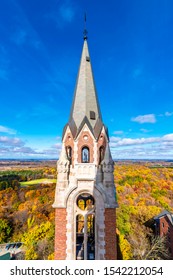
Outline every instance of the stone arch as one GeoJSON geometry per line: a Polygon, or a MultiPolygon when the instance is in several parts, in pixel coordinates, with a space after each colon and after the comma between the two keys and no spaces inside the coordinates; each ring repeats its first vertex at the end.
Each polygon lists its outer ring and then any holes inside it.
{"type": "Polygon", "coordinates": [[[76,197],[76,201],[74,209],[75,209],[74,214],[74,222],[76,230],[75,229],[74,238],[74,251],[75,259],[80,260],[86,260],[90,259],[94,260],[95,258],[95,209],[95,201],[93,195],[89,194],[89,192],[82,192],[76,197]]]}
{"type": "MultiPolygon", "coordinates": [[[[100,259],[100,257],[101,251],[103,255],[103,253],[104,241],[99,241],[101,240],[105,240],[103,239],[104,235],[104,217],[105,201],[106,197],[102,194],[101,190],[99,190],[94,186],[90,187],[84,187],[83,189],[78,187],[71,189],[71,191],[67,192],[65,197],[64,200],[65,206],[67,210],[67,235],[66,233],[67,241],[67,259],[76,259],[76,225],[76,215],[82,213],[82,210],[76,211],[76,201],[78,196],[83,193],[87,193],[93,196],[93,197],[95,201],[94,216],[95,238],[95,259],[100,259]]],[[[92,211],[84,211],[85,215],[93,214],[92,213],[92,211]]]]}
{"type": "Polygon", "coordinates": [[[67,191],[64,197],[64,206],[67,207],[69,197],[70,198],[72,199],[72,204],[74,205],[76,201],[78,195],[82,193],[82,192],[86,192],[91,194],[92,196],[93,194],[94,199],[98,198],[98,202],[102,197],[103,202],[102,207],[103,205],[103,208],[107,201],[107,196],[105,192],[104,193],[104,189],[100,188],[97,186],[92,187],[92,189],[90,188],[78,189],[78,187],[76,186],[67,191]]]}

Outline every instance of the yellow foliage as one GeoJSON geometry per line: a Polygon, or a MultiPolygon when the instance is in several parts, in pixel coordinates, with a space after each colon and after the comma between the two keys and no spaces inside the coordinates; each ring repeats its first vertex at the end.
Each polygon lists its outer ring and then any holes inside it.
{"type": "Polygon", "coordinates": [[[125,236],[120,234],[119,237],[119,246],[123,261],[124,260],[128,260],[132,259],[131,245],[130,244],[127,240],[126,238],[125,240],[125,236]]]}
{"type": "Polygon", "coordinates": [[[54,260],[54,253],[53,253],[48,256],[48,260],[54,260]]]}
{"type": "Polygon", "coordinates": [[[37,260],[38,256],[34,249],[33,245],[31,248],[30,246],[30,248],[26,250],[25,255],[25,260],[37,260]]]}

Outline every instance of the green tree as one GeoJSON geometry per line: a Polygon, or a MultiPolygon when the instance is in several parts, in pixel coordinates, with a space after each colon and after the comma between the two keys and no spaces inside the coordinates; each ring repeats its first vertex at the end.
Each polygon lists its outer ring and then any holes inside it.
{"type": "Polygon", "coordinates": [[[7,242],[7,241],[11,234],[12,229],[9,224],[7,220],[3,219],[0,219],[0,243],[4,243],[7,242]]]}
{"type": "Polygon", "coordinates": [[[0,191],[2,190],[6,190],[4,189],[8,188],[8,182],[4,181],[1,181],[0,184],[0,191]]]}

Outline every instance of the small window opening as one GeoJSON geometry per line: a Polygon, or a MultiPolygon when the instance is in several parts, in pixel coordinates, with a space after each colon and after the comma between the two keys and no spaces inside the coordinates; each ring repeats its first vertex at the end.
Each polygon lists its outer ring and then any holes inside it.
{"type": "Polygon", "coordinates": [[[99,165],[101,163],[104,158],[104,148],[102,145],[99,149],[99,165]]]}
{"type": "Polygon", "coordinates": [[[84,163],[88,163],[90,159],[88,158],[90,157],[89,152],[89,148],[87,147],[83,147],[82,150],[82,162],[84,163]]]}
{"type": "Polygon", "coordinates": [[[95,112],[94,111],[90,111],[90,119],[96,120],[94,119],[96,119],[95,112]]]}
{"type": "Polygon", "coordinates": [[[66,149],[67,157],[70,162],[71,165],[72,155],[72,149],[69,145],[66,149]]]}
{"type": "Polygon", "coordinates": [[[91,210],[94,206],[94,200],[93,196],[89,195],[91,194],[84,193],[80,195],[77,199],[77,206],[82,210],[91,210]]]}

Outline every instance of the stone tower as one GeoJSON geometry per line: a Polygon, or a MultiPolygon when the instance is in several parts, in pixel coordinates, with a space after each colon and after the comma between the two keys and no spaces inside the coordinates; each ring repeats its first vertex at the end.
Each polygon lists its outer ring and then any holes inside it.
{"type": "Polygon", "coordinates": [[[85,33],[83,47],[78,75],[70,117],[68,122],[64,128],[62,139],[62,150],[57,164],[58,176],[54,202],[53,206],[55,209],[55,259],[62,260],[107,260],[116,259],[116,203],[114,179],[113,173],[114,169],[114,163],[111,156],[109,145],[109,139],[107,129],[103,123],[93,76],[91,61],[88,49],[87,38],[85,33]]]}

